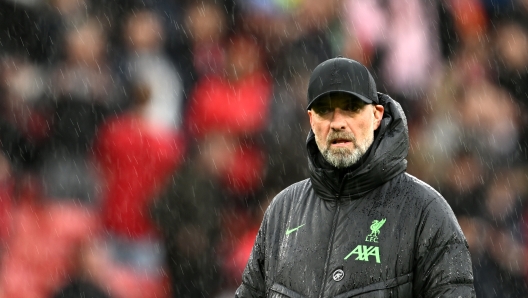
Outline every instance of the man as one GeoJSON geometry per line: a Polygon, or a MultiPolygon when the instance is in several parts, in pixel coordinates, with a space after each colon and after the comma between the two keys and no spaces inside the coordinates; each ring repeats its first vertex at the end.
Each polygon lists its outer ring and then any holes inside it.
{"type": "Polygon", "coordinates": [[[405,172],[409,140],[406,119],[399,104],[386,95],[377,92],[373,78],[365,67],[354,60],[338,57],[324,62],[315,68],[311,76],[308,89],[308,111],[311,127],[307,140],[310,174],[310,178],[292,185],[277,195],[266,212],[236,297],[474,297],[473,279],[467,243],[449,206],[441,195],[423,182],[405,172]]]}

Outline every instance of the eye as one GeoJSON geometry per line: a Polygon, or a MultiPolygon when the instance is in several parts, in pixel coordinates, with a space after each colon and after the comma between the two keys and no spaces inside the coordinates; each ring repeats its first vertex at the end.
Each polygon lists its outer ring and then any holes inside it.
{"type": "Polygon", "coordinates": [[[333,109],[329,106],[325,105],[323,106],[315,106],[311,109],[315,110],[313,111],[319,115],[324,115],[329,113],[332,112],[333,109]]]}
{"type": "Polygon", "coordinates": [[[356,101],[352,101],[343,107],[343,110],[353,112],[358,112],[366,105],[364,104],[356,101]]]}

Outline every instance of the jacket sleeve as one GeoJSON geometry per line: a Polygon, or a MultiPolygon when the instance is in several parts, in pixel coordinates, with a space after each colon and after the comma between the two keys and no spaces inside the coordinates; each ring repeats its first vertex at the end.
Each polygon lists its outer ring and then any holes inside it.
{"type": "Polygon", "coordinates": [[[269,216],[269,208],[265,214],[265,215],[258,233],[249,259],[242,277],[242,283],[237,290],[234,298],[265,297],[266,293],[266,274],[265,267],[266,245],[266,229],[269,216]]]}
{"type": "Polygon", "coordinates": [[[444,199],[440,196],[431,201],[423,211],[418,229],[418,238],[415,259],[414,297],[475,297],[472,267],[467,242],[451,209],[444,199]]]}

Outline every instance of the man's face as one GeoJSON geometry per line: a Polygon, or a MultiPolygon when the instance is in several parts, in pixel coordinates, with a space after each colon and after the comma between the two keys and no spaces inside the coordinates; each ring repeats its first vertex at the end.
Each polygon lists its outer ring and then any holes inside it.
{"type": "Polygon", "coordinates": [[[338,168],[343,168],[348,167],[356,163],[365,153],[373,142],[374,136],[374,131],[379,127],[383,114],[384,110],[383,106],[368,104],[352,96],[345,93],[337,93],[319,99],[314,103],[308,113],[310,120],[311,127],[315,135],[316,144],[323,156],[329,163],[338,168]]]}

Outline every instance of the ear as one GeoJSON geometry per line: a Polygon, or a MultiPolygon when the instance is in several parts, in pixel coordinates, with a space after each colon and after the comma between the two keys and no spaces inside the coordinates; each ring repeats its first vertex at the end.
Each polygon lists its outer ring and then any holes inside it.
{"type": "Polygon", "coordinates": [[[310,125],[313,129],[313,114],[314,112],[312,110],[308,110],[307,112],[309,117],[310,125]]]}
{"type": "Polygon", "coordinates": [[[384,107],[381,105],[374,105],[373,114],[374,112],[374,130],[378,129],[381,123],[381,121],[383,117],[384,111],[384,107]]]}

